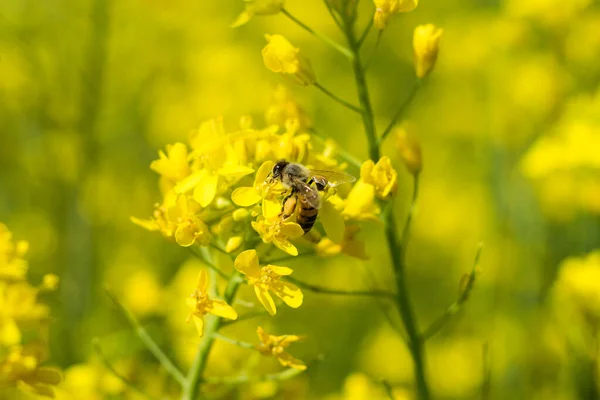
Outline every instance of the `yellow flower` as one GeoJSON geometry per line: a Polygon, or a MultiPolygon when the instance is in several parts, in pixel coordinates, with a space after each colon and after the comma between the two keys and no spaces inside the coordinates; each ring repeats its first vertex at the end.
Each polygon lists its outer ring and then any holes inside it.
{"type": "Polygon", "coordinates": [[[373,185],[375,188],[375,193],[380,197],[385,199],[394,194],[397,188],[397,173],[392,166],[390,158],[384,155],[375,165],[372,160],[368,160],[363,163],[361,167],[361,179],[366,183],[373,185]]]}
{"type": "Polygon", "coordinates": [[[237,205],[243,207],[248,207],[257,203],[263,199],[266,186],[265,181],[267,177],[272,170],[274,165],[273,161],[265,161],[259,168],[256,174],[253,186],[251,187],[239,187],[234,190],[231,197],[232,201],[237,205]]]}
{"type": "Polygon", "coordinates": [[[561,263],[559,277],[556,283],[557,288],[567,294],[573,301],[577,307],[589,316],[600,320],[600,288],[597,286],[600,279],[600,249],[583,257],[572,257],[567,259],[561,263]]]}
{"type": "Polygon", "coordinates": [[[277,336],[271,335],[265,332],[262,327],[258,327],[257,332],[260,342],[255,348],[262,354],[268,356],[275,356],[282,366],[294,368],[300,370],[306,370],[306,366],[302,361],[295,358],[285,351],[291,343],[301,340],[302,338],[296,335],[285,335],[277,336]]]}
{"type": "Polygon", "coordinates": [[[238,255],[234,263],[236,269],[246,276],[250,285],[254,287],[255,294],[268,312],[272,315],[276,315],[276,306],[269,292],[271,291],[288,305],[293,308],[298,308],[302,303],[303,299],[303,295],[300,289],[293,284],[281,280],[281,276],[285,276],[289,275],[293,272],[290,268],[272,265],[268,265],[261,268],[256,250],[246,250],[238,255]]]}
{"type": "Polygon", "coordinates": [[[172,238],[178,226],[168,218],[168,209],[174,206],[177,199],[177,196],[171,191],[165,198],[163,204],[156,203],[152,218],[148,219],[142,219],[135,217],[130,217],[130,221],[137,225],[142,227],[150,231],[159,231],[165,238],[172,238]]]}
{"type": "Polygon", "coordinates": [[[15,281],[22,280],[24,279],[28,268],[27,263],[23,258],[28,249],[28,243],[25,241],[19,241],[14,243],[12,239],[12,234],[4,224],[0,223],[0,280],[15,281]]]}
{"type": "Polygon", "coordinates": [[[59,371],[53,368],[40,367],[41,351],[37,346],[24,347],[15,345],[0,363],[0,387],[13,385],[26,392],[47,397],[54,397],[54,391],[51,386],[60,383],[61,379],[61,375],[59,371]]]}
{"type": "Polygon", "coordinates": [[[267,68],[274,72],[292,76],[295,82],[301,85],[306,86],[314,84],[316,80],[315,76],[309,61],[299,54],[299,49],[296,48],[284,37],[275,33],[275,35],[265,35],[268,43],[262,50],[262,54],[264,63],[267,68]]]}
{"type": "Polygon", "coordinates": [[[297,238],[304,235],[304,231],[297,223],[293,222],[282,221],[279,217],[268,219],[263,216],[259,216],[259,218],[251,223],[254,230],[258,232],[261,238],[264,243],[272,243],[281,250],[291,255],[296,256],[298,255],[298,249],[291,243],[289,239],[297,238]]]}
{"type": "Polygon", "coordinates": [[[241,13],[231,26],[233,28],[238,27],[247,23],[253,16],[257,15],[261,16],[266,15],[274,15],[280,12],[284,4],[284,0],[244,0],[245,4],[245,11],[241,13]]]}
{"type": "Polygon", "coordinates": [[[369,221],[380,221],[377,217],[381,210],[375,201],[375,188],[373,185],[365,183],[361,178],[354,186],[344,202],[344,208],[341,214],[347,219],[351,219],[360,221],[364,220],[369,221]]]}
{"type": "Polygon", "coordinates": [[[317,245],[315,249],[318,255],[323,257],[336,255],[341,252],[355,258],[366,260],[369,258],[365,252],[365,242],[355,237],[360,230],[359,226],[351,225],[346,227],[342,242],[338,244],[333,242],[330,238],[323,238],[317,245]]]}
{"type": "Polygon", "coordinates": [[[386,28],[389,19],[393,14],[412,11],[418,6],[418,0],[374,0],[374,2],[376,9],[374,16],[374,23],[377,29],[382,30],[386,28]]]}
{"type": "Polygon", "coordinates": [[[182,143],[176,143],[172,145],[167,145],[167,151],[166,155],[162,150],[159,153],[159,159],[154,161],[150,164],[150,168],[164,177],[174,182],[178,182],[189,175],[190,171],[188,160],[188,151],[186,145],[182,143]]]}
{"type": "Polygon", "coordinates": [[[432,24],[427,24],[423,25],[420,25],[415,28],[413,38],[413,45],[415,60],[416,75],[420,78],[426,77],[434,68],[438,53],[439,47],[439,43],[443,33],[443,30],[432,24]]]}
{"type": "Polygon", "coordinates": [[[210,234],[208,228],[198,215],[201,207],[193,200],[188,198],[184,195],[179,195],[174,206],[168,209],[168,219],[174,223],[176,227],[174,235],[177,243],[181,246],[186,247],[190,246],[196,242],[204,246],[208,245],[210,238],[210,234]]]}
{"type": "Polygon", "coordinates": [[[422,168],[422,153],[419,141],[404,128],[397,128],[395,135],[397,139],[397,149],[401,159],[406,167],[412,175],[418,175],[422,168]]]}
{"type": "Polygon", "coordinates": [[[205,270],[202,270],[199,276],[197,286],[193,292],[188,298],[186,302],[188,307],[191,311],[187,319],[188,324],[193,319],[199,336],[203,336],[204,316],[208,313],[224,318],[227,318],[233,320],[237,319],[237,312],[223,300],[216,300],[210,299],[207,293],[208,281],[207,275],[205,270]]]}

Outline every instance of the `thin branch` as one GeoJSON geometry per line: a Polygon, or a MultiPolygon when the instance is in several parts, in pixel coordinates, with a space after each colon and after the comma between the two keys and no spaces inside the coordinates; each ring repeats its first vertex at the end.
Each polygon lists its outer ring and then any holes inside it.
{"type": "Polygon", "coordinates": [[[248,349],[255,349],[254,345],[250,343],[241,341],[227,337],[218,333],[213,333],[213,337],[222,341],[227,342],[236,346],[248,349]]]}
{"type": "Polygon", "coordinates": [[[250,382],[281,381],[288,380],[297,376],[304,372],[303,370],[289,368],[278,373],[253,376],[242,375],[235,377],[207,377],[202,379],[203,383],[213,384],[236,385],[246,384],[250,382]]]}
{"type": "Polygon", "coordinates": [[[213,263],[208,260],[202,252],[202,249],[197,248],[197,247],[193,245],[188,247],[188,249],[206,265],[213,270],[222,278],[226,280],[230,280],[230,276],[224,272],[213,263]]]}
{"type": "Polygon", "coordinates": [[[380,44],[383,31],[378,31],[376,41],[371,53],[367,58],[364,65],[364,71],[368,70],[368,69],[371,64],[371,62],[374,58],[380,44]]]}
{"type": "Polygon", "coordinates": [[[379,139],[379,143],[383,142],[392,130],[399,120],[404,114],[414,99],[422,83],[422,79],[417,79],[413,85],[407,97],[402,104],[379,139]]]}
{"type": "Polygon", "coordinates": [[[325,94],[335,101],[353,111],[360,114],[362,113],[362,110],[358,107],[342,99],[336,95],[331,92],[320,84],[321,83],[315,81],[314,86],[320,90],[325,94]]]}
{"type": "Polygon", "coordinates": [[[383,379],[382,378],[381,382],[385,390],[386,394],[390,400],[395,400],[395,398],[393,394],[393,389],[391,385],[387,380],[383,379]]]}
{"type": "Polygon", "coordinates": [[[482,356],[483,360],[482,364],[483,372],[482,393],[481,400],[486,400],[490,399],[491,385],[491,371],[489,351],[489,346],[487,342],[483,346],[482,356]]]}
{"type": "Polygon", "coordinates": [[[345,56],[352,59],[353,55],[351,51],[343,46],[339,44],[325,35],[322,34],[315,31],[311,28],[295,17],[288,11],[282,7],[281,12],[287,17],[302,28],[310,33],[314,36],[320,39],[345,56]]]}
{"type": "MultiPolygon", "coordinates": [[[[342,148],[337,148],[336,150],[340,157],[356,168],[360,170],[362,164],[360,160],[355,157],[348,151],[342,148]]],[[[318,139],[324,145],[327,139],[327,138],[313,127],[309,130],[314,134],[314,137],[318,139]]]]}
{"type": "Polygon", "coordinates": [[[145,398],[149,400],[153,400],[154,398],[136,386],[128,379],[124,376],[119,373],[103,354],[100,345],[98,338],[94,337],[92,340],[93,349],[107,370],[110,372],[126,386],[132,390],[136,392],[145,398]]]}
{"type": "Polygon", "coordinates": [[[266,311],[262,310],[263,311],[257,311],[249,312],[245,314],[240,316],[235,320],[226,320],[222,322],[221,327],[226,327],[237,323],[246,320],[258,317],[270,315],[266,311]]]}
{"type": "Polygon", "coordinates": [[[165,369],[182,387],[186,384],[186,379],[182,372],[180,371],[170,359],[160,348],[148,333],[144,327],[139,323],[131,311],[124,306],[116,297],[109,288],[106,287],[105,290],[110,299],[115,303],[123,315],[128,321],[139,338],[165,369]]]}
{"type": "Polygon", "coordinates": [[[324,0],[324,2],[327,8],[329,13],[336,24],[343,32],[343,28],[344,30],[342,23],[338,18],[338,17],[335,13],[335,12],[332,8],[329,2],[329,0],[324,0]]]}
{"type": "Polygon", "coordinates": [[[404,259],[406,250],[410,236],[410,232],[412,221],[416,208],[417,201],[419,193],[419,188],[420,176],[416,173],[413,178],[413,190],[410,208],[409,208],[406,220],[403,228],[400,246],[400,251],[402,252],[402,256],[404,259]]]}
{"type": "Polygon", "coordinates": [[[296,256],[288,255],[272,259],[264,262],[267,264],[275,264],[297,259],[303,257],[313,256],[317,254],[313,251],[309,251],[309,252],[299,254],[296,256]]]}
{"type": "Polygon", "coordinates": [[[370,18],[369,23],[365,29],[363,33],[358,41],[358,45],[360,48],[368,36],[369,33],[374,23],[374,18],[370,18]]]}
{"type": "Polygon", "coordinates": [[[209,246],[215,249],[223,254],[228,255],[226,256],[231,257],[231,254],[227,252],[227,251],[216,244],[211,242],[210,244],[209,242],[209,246]]]}
{"type": "Polygon", "coordinates": [[[477,276],[477,267],[478,267],[482,251],[482,244],[480,243],[476,253],[472,269],[466,280],[457,300],[447,308],[443,315],[442,315],[432,322],[430,326],[422,333],[423,340],[427,340],[437,333],[448,323],[451,318],[461,310],[462,306],[467,300],[474,286],[477,276]]]}
{"type": "Polygon", "coordinates": [[[304,289],[309,290],[316,293],[335,295],[358,296],[375,297],[383,297],[393,299],[397,296],[393,293],[389,292],[380,290],[347,290],[335,289],[327,288],[303,282],[297,279],[290,276],[285,276],[284,279],[291,282],[304,289]]]}

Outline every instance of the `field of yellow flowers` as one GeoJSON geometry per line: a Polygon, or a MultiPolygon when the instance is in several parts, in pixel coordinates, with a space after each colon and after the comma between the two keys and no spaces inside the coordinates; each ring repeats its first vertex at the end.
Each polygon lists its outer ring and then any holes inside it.
{"type": "Polygon", "coordinates": [[[0,4],[0,399],[274,399],[375,400],[486,399],[600,399],[600,63],[600,4],[594,0],[172,0],[65,0],[47,1],[3,0],[0,4]]]}

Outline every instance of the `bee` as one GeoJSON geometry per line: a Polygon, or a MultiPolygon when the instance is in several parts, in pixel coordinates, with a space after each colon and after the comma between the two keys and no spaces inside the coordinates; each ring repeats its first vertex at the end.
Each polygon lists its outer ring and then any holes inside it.
{"type": "Polygon", "coordinates": [[[291,191],[285,198],[282,203],[282,208],[281,217],[284,219],[289,218],[297,208],[297,222],[302,228],[305,234],[311,230],[316,220],[321,203],[321,196],[319,192],[323,191],[327,188],[333,188],[342,184],[354,182],[355,178],[349,174],[338,172],[322,170],[311,170],[299,163],[291,163],[282,159],[276,163],[267,179],[268,181],[279,180],[286,189],[291,191]]]}

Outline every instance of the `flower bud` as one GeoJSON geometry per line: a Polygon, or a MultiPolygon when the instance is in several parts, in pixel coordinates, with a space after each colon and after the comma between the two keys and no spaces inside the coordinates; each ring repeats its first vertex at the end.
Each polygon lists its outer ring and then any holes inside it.
{"type": "Polygon", "coordinates": [[[377,29],[382,30],[386,28],[388,20],[393,14],[412,11],[418,6],[418,0],[374,0],[374,2],[376,9],[374,16],[374,23],[377,29]]]}
{"type": "Polygon", "coordinates": [[[440,40],[443,33],[443,30],[432,24],[418,25],[414,31],[413,44],[415,59],[415,64],[416,74],[418,78],[424,78],[433,70],[437,58],[440,40]]]}
{"type": "Polygon", "coordinates": [[[397,141],[397,149],[400,157],[409,172],[413,175],[418,175],[422,168],[422,153],[419,141],[404,128],[397,128],[395,134],[397,141]]]}
{"type": "Polygon", "coordinates": [[[247,23],[253,16],[257,15],[261,16],[270,15],[274,15],[280,12],[283,7],[284,1],[282,0],[245,0],[245,9],[237,18],[232,24],[231,27],[234,28],[241,26],[247,23]]]}
{"type": "Polygon", "coordinates": [[[228,240],[225,247],[225,252],[230,253],[236,250],[241,246],[244,241],[243,237],[241,236],[233,236],[228,239],[228,240]]]}
{"type": "Polygon", "coordinates": [[[309,61],[299,54],[299,49],[294,47],[284,36],[275,34],[277,35],[265,35],[268,44],[263,48],[262,53],[264,63],[267,68],[274,72],[292,76],[294,81],[299,84],[305,86],[311,85],[316,82],[316,78],[309,61]]]}

